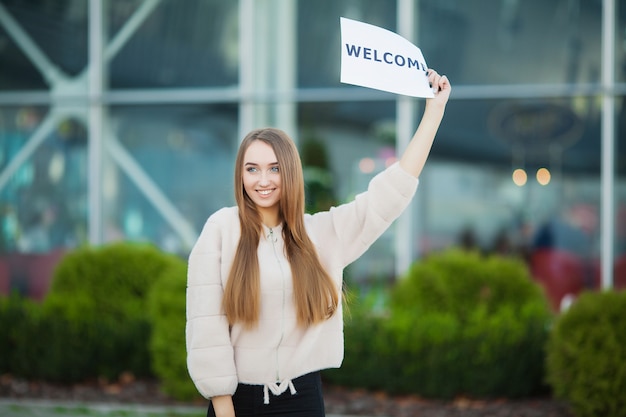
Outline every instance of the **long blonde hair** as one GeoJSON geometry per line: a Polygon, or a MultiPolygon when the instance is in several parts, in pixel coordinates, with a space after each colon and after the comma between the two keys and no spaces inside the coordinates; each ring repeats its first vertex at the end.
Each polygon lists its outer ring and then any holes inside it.
{"type": "Polygon", "coordinates": [[[257,249],[263,230],[260,214],[255,204],[244,190],[242,177],[245,152],[253,141],[260,140],[268,144],[273,148],[279,165],[282,188],[279,206],[279,216],[283,223],[282,233],[285,244],[286,256],[290,264],[293,279],[294,297],[298,325],[306,326],[320,322],[332,316],[338,308],[339,300],[339,290],[328,273],[322,266],[314,246],[307,233],[304,224],[305,202],[303,172],[300,158],[295,144],[284,131],[273,128],[252,130],[244,139],[240,145],[236,160],[235,173],[235,196],[239,211],[241,235],[225,289],[222,304],[224,310],[230,324],[240,322],[249,327],[253,327],[258,323],[260,312],[260,276],[257,249]]]}

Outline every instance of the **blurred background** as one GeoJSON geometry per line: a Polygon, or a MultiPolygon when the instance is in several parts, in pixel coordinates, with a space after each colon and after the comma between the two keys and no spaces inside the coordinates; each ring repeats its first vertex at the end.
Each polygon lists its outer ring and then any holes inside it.
{"type": "Polygon", "coordinates": [[[150,242],[185,259],[210,213],[233,204],[233,166],[239,142],[251,128],[270,125],[285,129],[298,143],[305,168],[308,210],[322,209],[349,200],[404,149],[418,123],[425,101],[339,83],[341,45],[339,17],[348,17],[398,32],[421,48],[428,65],[449,77],[455,89],[411,209],[346,273],[350,281],[364,287],[392,281],[415,260],[450,246],[523,257],[537,279],[559,281],[565,290],[553,300],[556,309],[565,294],[626,281],[626,9],[623,2],[609,0],[339,0],[0,0],[0,294],[15,291],[39,300],[47,293],[52,270],[64,253],[85,244],[98,245],[121,240],[150,242]]]}

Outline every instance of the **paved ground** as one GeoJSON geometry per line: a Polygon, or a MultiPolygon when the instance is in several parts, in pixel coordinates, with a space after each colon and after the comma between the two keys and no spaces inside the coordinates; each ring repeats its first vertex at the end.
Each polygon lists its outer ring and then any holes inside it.
{"type": "MultiPolygon", "coordinates": [[[[202,417],[206,416],[206,408],[197,406],[168,406],[113,404],[75,403],[57,401],[0,399],[0,417],[7,417],[202,417]]],[[[327,417],[349,417],[333,414],[327,414],[327,417]]]]}
{"type": "Polygon", "coordinates": [[[206,411],[205,407],[183,406],[148,406],[121,404],[76,403],[55,401],[0,399],[0,416],[7,417],[120,417],[205,417],[206,411]]]}
{"type": "MultiPolygon", "coordinates": [[[[365,417],[369,416],[386,417],[516,417],[573,417],[572,413],[564,404],[541,400],[516,402],[498,401],[486,403],[478,401],[466,403],[460,402],[453,404],[437,404],[407,399],[396,398],[384,408],[386,412],[372,402],[366,402],[362,404],[346,404],[342,411],[337,410],[327,413],[327,417],[365,417]]],[[[22,399],[0,399],[0,417],[205,417],[207,408],[203,406],[157,405],[147,405],[81,402],[74,402],[54,400],[22,399]]]]}

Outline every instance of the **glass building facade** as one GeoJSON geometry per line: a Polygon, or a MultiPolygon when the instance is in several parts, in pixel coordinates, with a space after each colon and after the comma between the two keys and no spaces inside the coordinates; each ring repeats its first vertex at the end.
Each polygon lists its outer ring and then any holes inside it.
{"type": "Polygon", "coordinates": [[[350,279],[365,284],[395,280],[414,260],[452,245],[523,256],[535,274],[550,269],[558,280],[578,280],[585,288],[624,285],[626,269],[626,7],[614,0],[315,0],[0,0],[0,291],[34,292],[37,271],[49,271],[62,253],[84,244],[100,244],[120,240],[147,241],[186,257],[208,216],[220,207],[233,204],[233,166],[238,143],[251,128],[270,125],[285,129],[297,142],[304,162],[309,210],[320,209],[349,200],[404,149],[419,120],[424,101],[340,83],[340,16],[362,21],[399,33],[420,47],[428,64],[451,79],[454,91],[415,199],[410,208],[348,272],[350,279]]]}

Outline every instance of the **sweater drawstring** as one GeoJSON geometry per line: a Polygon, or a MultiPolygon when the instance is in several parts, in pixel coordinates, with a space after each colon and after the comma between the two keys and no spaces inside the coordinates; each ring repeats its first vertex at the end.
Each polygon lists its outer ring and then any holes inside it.
{"type": "Polygon", "coordinates": [[[276,383],[266,384],[264,386],[264,404],[269,404],[269,390],[276,396],[278,396],[285,392],[288,388],[293,396],[297,393],[297,392],[293,383],[291,379],[283,380],[280,384],[276,383]]]}

